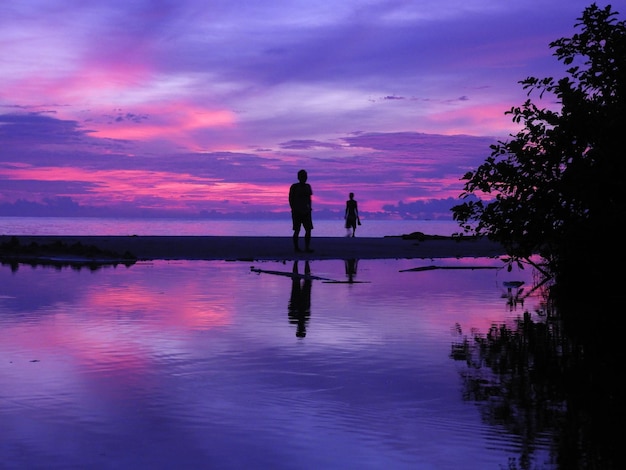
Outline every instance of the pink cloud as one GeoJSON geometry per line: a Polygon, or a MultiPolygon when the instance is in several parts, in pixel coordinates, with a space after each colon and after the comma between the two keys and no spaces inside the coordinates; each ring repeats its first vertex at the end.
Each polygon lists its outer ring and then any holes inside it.
{"type": "Polygon", "coordinates": [[[486,105],[482,104],[471,105],[438,112],[429,115],[428,119],[438,129],[445,129],[444,135],[452,135],[462,133],[467,133],[477,135],[485,135],[485,132],[489,132],[493,135],[500,136],[504,138],[510,134],[515,132],[520,128],[505,113],[514,105],[519,105],[523,102],[513,104],[495,103],[486,105]]]}
{"type": "Polygon", "coordinates": [[[310,171],[318,210],[333,211],[351,190],[360,195],[365,210],[396,215],[401,209],[423,213],[429,200],[447,203],[461,191],[460,177],[488,157],[490,144],[517,129],[504,112],[527,98],[517,82],[527,76],[558,76],[564,69],[553,57],[547,43],[572,32],[574,23],[586,5],[582,0],[558,0],[538,9],[524,1],[503,7],[477,3],[462,11],[435,4],[378,2],[375,9],[347,1],[338,9],[311,4],[306,7],[270,3],[262,8],[247,2],[223,2],[207,10],[199,0],[153,4],[132,2],[80,6],[63,0],[43,9],[23,2],[9,2],[0,17],[0,43],[7,45],[2,57],[0,107],[13,114],[0,114],[1,210],[16,214],[30,202],[62,201],[68,209],[79,204],[130,210],[148,207],[194,212],[239,210],[273,212],[285,210],[284,191],[302,166],[310,171]]]}
{"type": "Polygon", "coordinates": [[[95,124],[94,136],[101,138],[107,138],[138,141],[159,140],[169,140],[191,149],[197,149],[202,147],[199,142],[194,141],[194,131],[209,128],[220,128],[232,126],[236,121],[235,114],[227,110],[214,110],[206,109],[183,102],[174,103],[170,102],[149,106],[140,106],[136,111],[147,116],[141,123],[125,120],[118,120],[105,124],[95,124]]]}

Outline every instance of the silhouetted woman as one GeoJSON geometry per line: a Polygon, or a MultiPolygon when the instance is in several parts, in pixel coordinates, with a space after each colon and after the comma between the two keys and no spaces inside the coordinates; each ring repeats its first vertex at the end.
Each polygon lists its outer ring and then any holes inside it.
{"type": "Polygon", "coordinates": [[[357,226],[361,224],[358,212],[358,207],[357,202],[354,198],[354,193],[350,192],[349,195],[349,200],[346,201],[346,206],[344,218],[345,218],[345,227],[348,231],[348,236],[350,236],[349,231],[351,228],[352,232],[351,236],[354,237],[357,226]]]}

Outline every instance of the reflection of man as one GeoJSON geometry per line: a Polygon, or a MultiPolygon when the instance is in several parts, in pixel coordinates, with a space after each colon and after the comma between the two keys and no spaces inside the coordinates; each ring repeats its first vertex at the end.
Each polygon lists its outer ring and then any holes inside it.
{"type": "Polygon", "coordinates": [[[356,259],[346,259],[345,261],[344,259],[346,276],[348,277],[348,282],[350,283],[354,282],[354,277],[356,276],[357,272],[358,264],[358,260],[356,259]]]}
{"type": "Polygon", "coordinates": [[[293,266],[293,271],[291,295],[288,307],[289,322],[296,325],[296,336],[302,338],[306,337],[306,325],[310,317],[310,302],[312,281],[310,277],[310,268],[308,260],[305,263],[305,275],[303,279],[299,274],[298,267],[298,262],[296,259],[293,266]]]}

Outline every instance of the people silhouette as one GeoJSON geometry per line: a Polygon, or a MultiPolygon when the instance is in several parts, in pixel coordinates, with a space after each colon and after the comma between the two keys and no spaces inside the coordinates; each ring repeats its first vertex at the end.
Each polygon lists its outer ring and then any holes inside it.
{"type": "Polygon", "coordinates": [[[508,281],[502,284],[507,288],[507,293],[503,296],[507,298],[507,304],[511,311],[517,308],[517,305],[520,304],[523,308],[524,302],[524,295],[523,297],[524,290],[523,286],[524,282],[522,281],[508,281]]]}
{"type": "Polygon", "coordinates": [[[289,193],[289,202],[292,216],[293,240],[294,250],[300,253],[299,242],[298,240],[301,227],[305,228],[305,252],[313,252],[310,248],[311,232],[313,228],[312,217],[312,187],[306,182],[308,177],[306,170],[302,169],[297,173],[298,182],[291,185],[289,193]]]}
{"type": "Polygon", "coordinates": [[[345,269],[346,274],[349,283],[353,283],[354,281],[354,277],[355,277],[357,273],[358,263],[358,259],[346,259],[345,261],[344,259],[345,269]]]}
{"type": "Polygon", "coordinates": [[[350,236],[350,228],[352,231],[351,236],[354,237],[357,226],[361,224],[358,212],[358,206],[357,202],[354,198],[354,193],[350,192],[349,195],[349,200],[346,201],[346,205],[344,217],[345,221],[345,227],[348,232],[347,236],[350,236]]]}
{"type": "Polygon", "coordinates": [[[298,260],[295,260],[293,266],[292,286],[290,299],[288,306],[289,323],[296,325],[296,336],[303,339],[306,335],[306,327],[310,317],[311,294],[312,280],[310,276],[310,269],[309,260],[305,261],[305,268],[304,272],[305,276],[300,276],[298,269],[298,260]]]}

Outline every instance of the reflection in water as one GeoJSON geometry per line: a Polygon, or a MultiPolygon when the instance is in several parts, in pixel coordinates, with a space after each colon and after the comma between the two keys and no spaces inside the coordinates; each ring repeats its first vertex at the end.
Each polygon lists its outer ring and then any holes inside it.
{"type": "Polygon", "coordinates": [[[356,259],[346,259],[345,261],[344,259],[345,267],[345,272],[348,279],[349,284],[350,283],[354,282],[354,278],[357,274],[358,264],[358,260],[356,259]]]}
{"type": "Polygon", "coordinates": [[[27,244],[22,244],[18,236],[3,237],[0,246],[0,261],[2,265],[8,265],[14,273],[23,265],[29,265],[33,267],[52,267],[59,270],[67,267],[78,270],[85,268],[95,271],[105,266],[115,266],[120,265],[131,266],[137,261],[136,257],[128,252],[121,254],[101,249],[92,245],[84,245],[79,242],[69,244],[58,240],[48,243],[41,244],[34,242],[27,244]]]}
{"type": "Polygon", "coordinates": [[[523,319],[518,319],[513,326],[495,325],[484,335],[474,330],[471,338],[464,338],[462,342],[453,344],[451,358],[467,363],[468,371],[463,373],[463,399],[478,403],[484,423],[495,428],[495,432],[516,436],[519,440],[519,454],[514,465],[509,464],[509,468],[533,469],[537,467],[534,457],[535,449],[547,445],[546,439],[557,420],[561,403],[552,393],[554,389],[546,381],[556,371],[548,350],[559,346],[559,341],[552,337],[552,330],[545,324],[532,322],[526,313],[523,319]]]}
{"type": "Polygon", "coordinates": [[[306,330],[307,324],[310,318],[312,280],[309,261],[305,261],[304,276],[300,276],[297,259],[293,262],[291,294],[288,306],[289,323],[296,325],[296,336],[303,339],[306,335],[306,330]]]}
{"type": "Polygon", "coordinates": [[[507,304],[511,310],[515,310],[519,304],[522,308],[524,304],[524,281],[509,281],[502,284],[507,289],[505,294],[503,295],[507,300],[507,304]]]}
{"type": "MultiPolygon", "coordinates": [[[[0,433],[0,460],[6,468],[260,468],[285,469],[302,468],[417,469],[502,468],[519,450],[519,436],[481,419],[478,410],[462,399],[458,374],[459,363],[449,360],[451,323],[484,330],[513,316],[500,297],[502,282],[512,278],[495,270],[432,270],[413,273],[399,272],[416,264],[409,260],[371,260],[359,266],[359,276],[367,277],[368,285],[347,282],[344,261],[314,261],[307,267],[302,259],[299,265],[263,261],[256,269],[243,262],[139,262],[129,268],[102,269],[95,271],[24,267],[13,273],[7,266],[0,269],[0,433]],[[310,326],[311,305],[315,306],[315,327],[310,326]],[[285,300],[290,298],[287,323],[284,316],[285,300]]],[[[532,451],[535,461],[547,455],[548,447],[538,438],[532,451]]],[[[524,433],[532,436],[539,429],[530,418],[524,433]]],[[[530,282],[526,273],[510,273],[514,278],[530,282]]],[[[537,299],[526,296],[525,306],[532,309],[537,299]]],[[[529,393],[522,382],[511,393],[529,393]]],[[[481,260],[486,265],[501,265],[497,260],[481,260]]],[[[447,260],[448,264],[458,266],[462,260],[447,260]]],[[[542,440],[549,441],[549,426],[542,440]]]]}
{"type": "Polygon", "coordinates": [[[509,462],[509,468],[532,469],[537,468],[536,450],[547,445],[552,449],[551,463],[558,469],[623,469],[623,445],[621,428],[625,419],[623,382],[620,372],[623,368],[622,328],[612,326],[611,307],[601,303],[598,294],[589,299],[580,292],[560,292],[560,299],[555,298],[545,289],[542,307],[531,314],[528,310],[509,323],[494,324],[486,333],[475,332],[452,345],[452,359],[466,362],[467,370],[462,373],[464,399],[479,404],[483,421],[502,433],[517,436],[520,443],[519,456],[509,462]]]}
{"type": "Polygon", "coordinates": [[[91,271],[95,271],[106,268],[115,268],[119,266],[131,267],[137,261],[115,261],[91,260],[77,260],[60,258],[58,259],[50,259],[44,260],[38,259],[30,261],[2,261],[0,265],[10,267],[12,272],[16,272],[21,268],[28,266],[32,268],[52,268],[58,271],[67,268],[79,271],[83,269],[91,271]]]}

